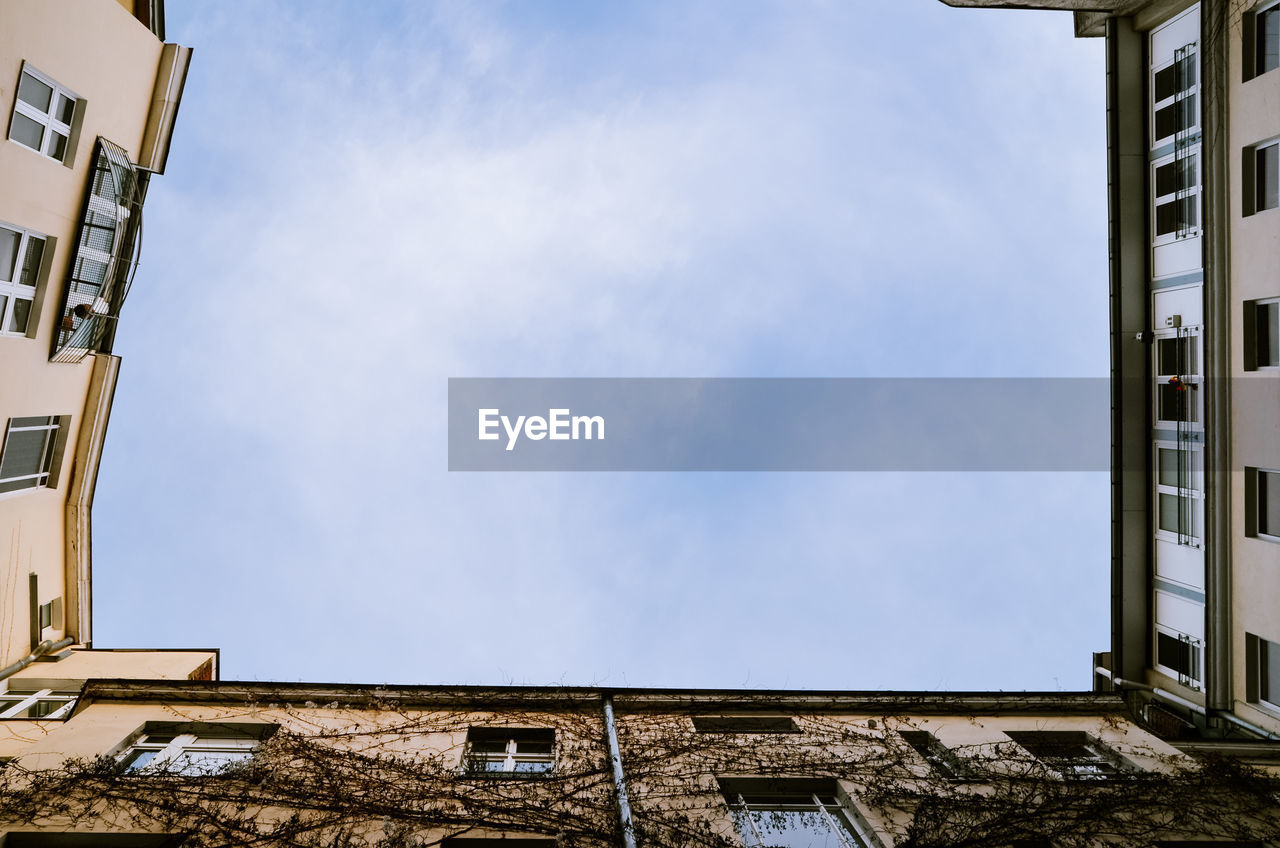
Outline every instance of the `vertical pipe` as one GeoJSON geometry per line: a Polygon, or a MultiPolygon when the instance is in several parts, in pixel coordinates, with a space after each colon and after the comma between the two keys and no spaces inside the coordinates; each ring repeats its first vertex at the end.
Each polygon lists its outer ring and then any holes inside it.
{"type": "Polygon", "coordinates": [[[637,848],[635,834],[617,736],[611,695],[605,695],[603,699],[603,707],[610,758],[612,768],[624,848],[637,848]]]}

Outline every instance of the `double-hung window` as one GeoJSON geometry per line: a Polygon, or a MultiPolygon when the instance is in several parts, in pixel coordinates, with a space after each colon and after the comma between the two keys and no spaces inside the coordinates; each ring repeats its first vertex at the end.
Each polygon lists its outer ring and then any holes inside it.
{"type": "Polygon", "coordinates": [[[26,335],[31,325],[32,307],[46,246],[46,239],[43,235],[0,222],[0,335],[26,335]]]}
{"type": "Polygon", "coordinates": [[[1126,773],[1131,769],[1127,762],[1103,743],[1083,731],[1011,731],[1006,734],[1040,761],[1066,779],[1105,779],[1126,773]]]}
{"type": "Polygon", "coordinates": [[[12,492],[27,488],[51,487],[56,484],[61,431],[65,430],[67,416],[9,418],[2,450],[0,448],[0,493],[12,492]]]}
{"type": "Polygon", "coordinates": [[[29,65],[24,64],[20,78],[9,131],[9,139],[59,162],[67,163],[72,147],[73,130],[79,98],[67,89],[29,65]]]}
{"type": "Polygon", "coordinates": [[[276,728],[272,725],[206,725],[190,727],[170,726],[159,723],[144,730],[117,758],[125,772],[161,772],[190,776],[209,775],[223,772],[249,760],[264,738],[276,728]]]}
{"type": "Polygon", "coordinates": [[[1198,82],[1197,45],[1193,42],[1175,51],[1172,61],[1152,70],[1152,140],[1155,147],[1199,128],[1199,112],[1197,106],[1198,82]]]}
{"type": "Polygon", "coordinates": [[[469,729],[468,736],[465,769],[470,774],[503,774],[524,776],[543,775],[551,772],[554,766],[554,730],[547,729],[474,728],[469,729]]]}
{"type": "Polygon", "coordinates": [[[865,824],[840,801],[834,780],[805,780],[721,779],[721,787],[739,837],[746,848],[869,848],[877,843],[865,824]]]}
{"type": "Polygon", "coordinates": [[[1166,156],[1153,164],[1155,243],[1160,244],[1170,240],[1188,237],[1198,232],[1199,200],[1198,151],[1193,151],[1166,156]]]}

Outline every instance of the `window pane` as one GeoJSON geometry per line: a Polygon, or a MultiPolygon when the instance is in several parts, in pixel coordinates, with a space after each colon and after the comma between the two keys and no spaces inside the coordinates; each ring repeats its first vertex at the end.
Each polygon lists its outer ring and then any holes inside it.
{"type": "Polygon", "coordinates": [[[1273,536],[1280,536],[1280,472],[1260,471],[1258,475],[1258,532],[1273,536]]]}
{"type": "Polygon", "coordinates": [[[189,775],[210,774],[223,771],[234,765],[251,759],[253,752],[244,750],[230,751],[200,751],[184,751],[168,763],[168,769],[177,773],[189,775]]]}
{"type": "Polygon", "coordinates": [[[1197,420],[1195,385],[1162,382],[1158,386],[1158,414],[1160,420],[1169,421],[1184,421],[1193,422],[1197,420]]]}
{"type": "Polygon", "coordinates": [[[1184,675],[1197,676],[1192,674],[1191,646],[1189,643],[1159,631],[1157,635],[1157,663],[1184,675]]]}
{"type": "Polygon", "coordinates": [[[18,94],[19,99],[29,104],[42,112],[49,113],[52,100],[53,89],[48,85],[24,72],[21,78],[18,94]]]}
{"type": "Polygon", "coordinates": [[[1163,338],[1158,340],[1158,374],[1162,376],[1189,375],[1197,373],[1197,365],[1195,359],[1195,349],[1190,338],[1163,338]]]}
{"type": "Polygon", "coordinates": [[[1155,73],[1154,96],[1154,102],[1158,102],[1190,88],[1195,84],[1196,69],[1195,56],[1191,55],[1155,73]]]}
{"type": "Polygon", "coordinates": [[[45,239],[28,235],[27,248],[26,249],[18,281],[21,285],[36,286],[45,247],[45,239]]]}
{"type": "Polygon", "coordinates": [[[1258,14],[1256,20],[1256,44],[1257,50],[1256,73],[1260,74],[1274,69],[1280,66],[1280,7],[1273,7],[1258,14]]]}
{"type": "Polygon", "coordinates": [[[51,131],[50,149],[46,152],[50,157],[62,162],[65,156],[68,138],[57,131],[51,131]]]}
{"type": "Polygon", "coordinates": [[[1255,353],[1257,367],[1280,366],[1280,302],[1258,303],[1255,308],[1255,334],[1256,348],[1255,353]]]}
{"type": "Polygon", "coordinates": [[[0,227],[0,281],[13,281],[14,273],[20,236],[19,232],[0,227]]]}
{"type": "Polygon", "coordinates": [[[1280,653],[1279,646],[1265,640],[1259,639],[1259,658],[1261,669],[1259,693],[1262,699],[1274,704],[1280,705],[1280,653]]]}
{"type": "Polygon", "coordinates": [[[1280,145],[1273,144],[1256,150],[1256,209],[1262,210],[1275,208],[1280,205],[1280,145]]]}
{"type": "Polygon", "coordinates": [[[3,457],[0,461],[0,479],[4,479],[40,473],[48,470],[46,446],[54,430],[9,431],[3,450],[3,457]]]}
{"type": "Polygon", "coordinates": [[[44,126],[19,113],[14,112],[10,135],[11,139],[38,152],[42,151],[42,146],[44,126]]]}
{"type": "Polygon", "coordinates": [[[1196,185],[1196,159],[1194,155],[1185,160],[1170,162],[1160,166],[1156,170],[1156,189],[1155,193],[1157,197],[1172,194],[1180,190],[1188,189],[1196,185]]]}
{"type": "Polygon", "coordinates": [[[1198,536],[1197,529],[1196,503],[1194,499],[1182,497],[1175,495],[1160,493],[1159,498],[1158,519],[1160,529],[1170,532],[1194,537],[1198,536]]]}
{"type": "Polygon", "coordinates": [[[61,122],[69,125],[74,115],[75,100],[67,97],[64,95],[59,95],[59,106],[55,116],[61,122]]]}
{"type": "Polygon", "coordinates": [[[141,769],[151,762],[160,751],[154,750],[136,749],[128,754],[122,762],[123,766],[126,771],[136,771],[141,769]]]}
{"type": "MultiPolygon", "coordinates": [[[[21,298],[14,298],[13,309],[5,328],[5,332],[23,333],[27,331],[32,301],[21,298]]],[[[4,304],[0,302],[0,314],[3,314],[4,304]]]]}
{"type": "Polygon", "coordinates": [[[1155,139],[1161,139],[1196,125],[1196,100],[1195,95],[1190,95],[1185,98],[1158,110],[1155,116],[1155,139]]]}
{"type": "Polygon", "coordinates": [[[1156,209],[1156,235],[1159,236],[1195,228],[1197,221],[1196,197],[1191,197],[1172,200],[1158,205],[1156,209]]]}

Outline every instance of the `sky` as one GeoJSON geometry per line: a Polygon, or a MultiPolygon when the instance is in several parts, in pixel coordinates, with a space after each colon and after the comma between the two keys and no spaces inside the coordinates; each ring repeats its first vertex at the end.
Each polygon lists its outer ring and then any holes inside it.
{"type": "Polygon", "coordinates": [[[449,472],[447,453],[447,379],[464,377],[1106,377],[1108,348],[1103,44],[1074,38],[1066,13],[953,10],[934,0],[730,0],[391,2],[184,0],[168,3],[168,39],[195,48],[166,173],[150,183],[140,270],[124,309],[115,352],[124,357],[94,505],[95,646],[221,647],[224,680],[836,689],[1088,689],[1091,652],[1109,645],[1109,511],[1106,473],[449,472]]]}

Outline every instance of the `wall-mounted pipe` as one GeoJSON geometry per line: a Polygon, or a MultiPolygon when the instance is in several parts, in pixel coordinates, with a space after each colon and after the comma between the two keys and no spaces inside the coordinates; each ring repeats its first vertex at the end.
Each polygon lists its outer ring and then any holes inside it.
{"type": "Polygon", "coordinates": [[[56,642],[46,640],[40,643],[25,657],[5,667],[0,670],[0,680],[5,679],[22,670],[41,657],[76,643],[74,637],[66,637],[56,642]]]}
{"type": "Polygon", "coordinates": [[[607,737],[624,848],[637,848],[635,834],[617,736],[611,695],[604,695],[603,708],[607,737]]]}
{"type": "Polygon", "coordinates": [[[1098,665],[1094,671],[1110,679],[1117,688],[1138,689],[1149,692],[1157,699],[1188,709],[1202,716],[1220,718],[1253,734],[1269,740],[1280,741],[1280,736],[1237,716],[1232,712],[1220,710],[1209,711],[1202,706],[1168,691],[1147,684],[1114,677],[1108,669],[1098,665]]]}

